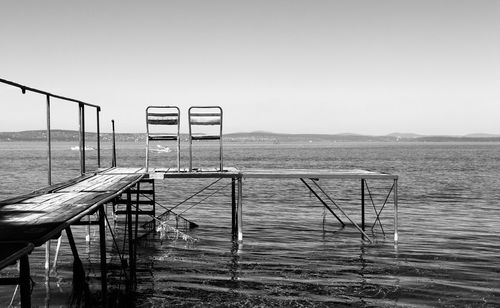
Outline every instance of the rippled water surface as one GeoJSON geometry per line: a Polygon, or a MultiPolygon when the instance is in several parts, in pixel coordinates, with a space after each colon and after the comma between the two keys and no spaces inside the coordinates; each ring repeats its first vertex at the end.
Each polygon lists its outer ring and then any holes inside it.
{"type": "MultiPolygon", "coordinates": [[[[231,205],[230,180],[223,180],[217,184],[221,190],[200,204],[187,203],[177,207],[182,216],[200,225],[187,233],[198,240],[193,244],[180,239],[175,241],[155,235],[144,238],[140,248],[139,294],[136,305],[149,306],[249,306],[301,306],[450,307],[500,307],[500,143],[422,143],[250,144],[226,143],[225,148],[225,165],[240,168],[291,168],[366,169],[399,175],[399,244],[394,246],[392,194],[381,215],[383,230],[377,222],[371,234],[376,239],[373,244],[363,240],[352,225],[342,228],[338,222],[308,191],[299,180],[248,179],[243,182],[243,244],[233,243],[231,235],[231,205]]],[[[44,143],[2,143],[0,147],[1,173],[0,194],[2,199],[46,185],[46,162],[44,143]]],[[[44,287],[42,265],[43,249],[38,247],[30,259],[35,282],[34,301],[46,306],[64,305],[71,283],[71,257],[63,258],[58,278],[53,278],[50,300],[44,287]]],[[[321,184],[355,221],[360,221],[360,181],[320,180],[321,184]]],[[[157,181],[157,199],[163,206],[172,207],[188,196],[210,184],[210,180],[174,180],[157,181]]],[[[59,143],[54,148],[55,181],[79,175],[78,153],[70,150],[71,144],[59,143]]],[[[125,143],[119,145],[118,166],[142,166],[144,157],[143,144],[125,143]]],[[[376,209],[380,211],[392,181],[367,181],[376,209]]],[[[216,153],[212,146],[198,146],[195,165],[213,166],[216,153]]],[[[152,164],[157,167],[173,163],[175,152],[154,155],[152,164]]],[[[1,287],[0,306],[10,303],[13,287],[1,287]]],[[[367,220],[370,228],[375,217],[371,202],[367,195],[367,220]]],[[[110,165],[109,151],[104,144],[103,165],[110,165]]],[[[95,152],[89,152],[88,167],[95,168],[95,152]]],[[[93,258],[89,252],[88,262],[96,262],[93,258]]]]}

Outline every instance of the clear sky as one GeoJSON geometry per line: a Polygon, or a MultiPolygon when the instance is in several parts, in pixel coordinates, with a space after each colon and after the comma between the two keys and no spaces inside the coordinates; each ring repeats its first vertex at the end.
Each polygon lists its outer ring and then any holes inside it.
{"type": "MultiPolygon", "coordinates": [[[[102,131],[110,131],[110,120],[114,118],[119,132],[144,132],[144,108],[149,105],[179,105],[185,116],[190,105],[221,105],[225,112],[225,133],[260,130],[287,133],[352,133],[382,135],[394,132],[434,134],[500,133],[500,0],[473,0],[315,1],[207,1],[50,1],[0,1],[0,77],[102,106],[102,131]]],[[[19,93],[0,85],[0,131],[7,131],[43,128],[45,124],[44,98],[19,93]]],[[[73,106],[54,107],[53,128],[76,128],[77,109],[73,106]]]]}

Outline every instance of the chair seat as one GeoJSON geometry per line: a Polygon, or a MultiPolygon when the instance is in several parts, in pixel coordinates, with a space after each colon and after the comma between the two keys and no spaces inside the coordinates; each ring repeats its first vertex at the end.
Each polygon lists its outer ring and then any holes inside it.
{"type": "Polygon", "coordinates": [[[151,140],[177,140],[177,135],[148,135],[148,139],[151,140]]]}
{"type": "Polygon", "coordinates": [[[220,135],[195,135],[191,136],[192,140],[217,140],[221,139],[220,135]]]}

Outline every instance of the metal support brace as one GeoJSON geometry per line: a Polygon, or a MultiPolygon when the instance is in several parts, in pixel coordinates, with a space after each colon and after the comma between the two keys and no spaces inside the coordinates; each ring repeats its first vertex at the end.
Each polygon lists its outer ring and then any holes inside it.
{"type": "Polygon", "coordinates": [[[345,227],[345,223],[338,217],[328,205],[312,188],[303,178],[300,178],[300,179],[305,185],[309,190],[309,191],[313,193],[316,198],[321,202],[342,225],[342,227],[345,227]]]}
{"type": "Polygon", "coordinates": [[[395,185],[393,184],[390,189],[379,211],[377,211],[370,191],[368,185],[366,185],[366,186],[368,190],[371,202],[376,215],[375,221],[374,221],[372,225],[371,230],[373,230],[377,222],[377,220],[385,236],[385,232],[382,225],[380,218],[380,216],[382,212],[386,205],[391,193],[395,187],[395,185]]]}
{"type": "Polygon", "coordinates": [[[312,181],[319,190],[326,196],[328,200],[334,204],[337,208],[358,230],[370,243],[373,243],[373,241],[362,229],[359,225],[350,218],[340,206],[335,203],[333,199],[329,196],[317,182],[317,181],[312,180],[314,181],[312,181]]]}

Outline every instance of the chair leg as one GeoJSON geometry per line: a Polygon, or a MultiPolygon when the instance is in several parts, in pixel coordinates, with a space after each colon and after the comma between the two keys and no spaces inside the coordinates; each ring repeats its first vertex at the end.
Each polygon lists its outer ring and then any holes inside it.
{"type": "Polygon", "coordinates": [[[192,140],[190,136],[189,143],[189,171],[192,172],[192,140]]]}
{"type": "Polygon", "coordinates": [[[180,171],[180,140],[178,137],[177,142],[177,169],[179,173],[180,171]]]}
{"type": "Polygon", "coordinates": [[[148,172],[149,168],[149,139],[147,139],[146,150],[146,165],[145,163],[146,172],[148,172]]]}

